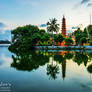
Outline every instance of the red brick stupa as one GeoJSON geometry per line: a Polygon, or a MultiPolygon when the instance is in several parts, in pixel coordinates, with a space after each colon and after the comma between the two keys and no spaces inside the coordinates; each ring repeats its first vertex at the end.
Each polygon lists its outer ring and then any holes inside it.
{"type": "MultiPolygon", "coordinates": [[[[62,28],[61,32],[64,37],[66,37],[66,20],[64,16],[63,15],[62,24],[62,28]]],[[[61,46],[65,46],[65,42],[64,40],[61,44],[61,46]]]]}
{"type": "Polygon", "coordinates": [[[66,37],[66,20],[64,16],[63,15],[62,24],[62,28],[61,32],[64,37],[66,37]]]}

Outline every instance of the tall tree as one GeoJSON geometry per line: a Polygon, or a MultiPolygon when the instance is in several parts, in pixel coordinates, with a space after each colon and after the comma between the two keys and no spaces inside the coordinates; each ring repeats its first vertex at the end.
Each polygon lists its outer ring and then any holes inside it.
{"type": "MultiPolygon", "coordinates": [[[[47,22],[47,31],[52,33],[53,38],[52,36],[53,40],[54,38],[54,32],[56,32],[57,33],[59,29],[59,24],[57,24],[57,20],[54,18],[52,18],[52,20],[51,18],[49,22],[47,22]]],[[[53,43],[54,39],[52,42],[52,46],[54,42],[53,43]]]]}
{"type": "Polygon", "coordinates": [[[63,35],[61,34],[56,34],[54,38],[54,41],[57,42],[61,43],[64,39],[63,35]]]}
{"type": "Polygon", "coordinates": [[[12,30],[12,32],[11,32],[13,36],[13,40],[11,46],[9,46],[9,49],[15,49],[17,51],[24,51],[25,50],[26,51],[30,49],[35,45],[36,45],[37,41],[39,41],[41,37],[40,38],[39,29],[37,26],[31,25],[26,25],[26,26],[15,28],[17,29],[12,30]]]}
{"type": "Polygon", "coordinates": [[[82,37],[80,40],[80,42],[83,46],[84,43],[87,43],[87,41],[86,37],[82,37]]]}
{"type": "Polygon", "coordinates": [[[67,46],[68,44],[68,46],[73,44],[73,42],[72,38],[66,38],[65,40],[67,46]]]}

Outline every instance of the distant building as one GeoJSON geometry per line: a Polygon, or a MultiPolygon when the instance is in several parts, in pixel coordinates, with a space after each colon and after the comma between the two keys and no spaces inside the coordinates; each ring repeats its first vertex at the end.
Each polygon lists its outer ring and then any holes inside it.
{"type": "Polygon", "coordinates": [[[75,45],[76,45],[76,40],[75,36],[71,36],[72,39],[74,43],[72,44],[75,45]]]}

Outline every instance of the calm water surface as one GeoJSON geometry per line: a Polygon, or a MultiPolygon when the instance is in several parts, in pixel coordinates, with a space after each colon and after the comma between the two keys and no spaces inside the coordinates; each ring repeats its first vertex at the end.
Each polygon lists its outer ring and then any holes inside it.
{"type": "Polygon", "coordinates": [[[77,52],[72,51],[68,51],[50,52],[37,51],[28,53],[23,53],[15,55],[15,54],[8,51],[8,47],[0,47],[0,88],[0,92],[3,90],[6,92],[7,90],[13,92],[92,92],[92,55],[92,51],[75,51],[77,52]],[[1,88],[3,86],[7,86],[10,88],[1,88]],[[3,85],[6,84],[8,85],[3,85]]]}

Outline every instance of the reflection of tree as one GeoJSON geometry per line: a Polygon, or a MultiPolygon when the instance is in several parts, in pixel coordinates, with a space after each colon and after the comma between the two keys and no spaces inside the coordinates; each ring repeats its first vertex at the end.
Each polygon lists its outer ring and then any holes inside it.
{"type": "Polygon", "coordinates": [[[83,53],[77,52],[75,54],[74,61],[79,65],[83,63],[83,61],[85,66],[86,66],[88,61],[88,57],[85,53],[81,52],[83,53]]]}
{"type": "Polygon", "coordinates": [[[92,59],[92,53],[88,53],[89,59],[90,62],[92,59]]]}
{"type": "MultiPolygon", "coordinates": [[[[84,63],[85,67],[87,64],[89,58],[91,61],[92,57],[92,54],[88,54],[83,52],[79,52],[73,53],[66,51],[68,52],[63,51],[65,52],[56,52],[58,53],[52,52],[53,53],[49,52],[44,52],[40,51],[42,52],[37,51],[31,52],[33,51],[25,52],[20,51],[16,52],[13,48],[15,54],[17,55],[12,55],[13,61],[11,65],[11,67],[13,67],[17,69],[17,70],[30,71],[34,70],[35,69],[39,68],[39,66],[42,66],[49,62],[49,60],[50,57],[53,59],[51,60],[50,61],[53,61],[49,63],[51,63],[52,64],[47,64],[47,75],[51,77],[50,78],[55,80],[56,79],[58,74],[59,74],[59,65],[61,65],[62,71],[62,78],[65,79],[66,75],[66,60],[68,60],[73,59],[74,61],[75,62],[79,65],[83,63],[84,63]]],[[[89,73],[92,73],[92,65],[89,65],[87,69],[89,73]]]]}
{"type": "Polygon", "coordinates": [[[86,56],[85,54],[83,60],[84,61],[84,65],[87,66],[88,58],[87,54],[86,56]]]}
{"type": "Polygon", "coordinates": [[[55,80],[57,77],[58,72],[59,74],[59,67],[57,65],[49,64],[47,66],[47,75],[51,76],[49,77],[55,80]]]}
{"type": "Polygon", "coordinates": [[[54,55],[54,60],[59,62],[62,66],[62,78],[64,79],[66,75],[66,59],[72,59],[73,58],[73,54],[69,52],[64,52],[66,51],[60,53],[62,54],[60,55],[61,54],[57,55],[58,54],[54,55]]]}
{"type": "Polygon", "coordinates": [[[32,53],[22,53],[22,55],[14,57],[15,56],[12,56],[13,60],[13,64],[12,62],[11,66],[14,67],[19,70],[32,71],[33,69],[37,69],[38,67],[46,64],[46,62],[50,61],[49,60],[49,57],[47,56],[45,56],[39,53],[37,54],[34,52],[30,52],[32,53]]]}
{"type": "Polygon", "coordinates": [[[66,58],[62,55],[54,55],[54,60],[60,63],[61,65],[62,63],[62,78],[64,79],[65,78],[66,66],[66,58]]]}
{"type": "Polygon", "coordinates": [[[87,71],[90,73],[92,73],[92,64],[87,67],[87,71]]]}
{"type": "Polygon", "coordinates": [[[71,53],[66,53],[65,56],[66,59],[72,59],[73,58],[73,54],[71,53]]]}
{"type": "Polygon", "coordinates": [[[61,63],[66,59],[61,55],[54,55],[54,60],[59,62],[60,63],[61,63]]]}

